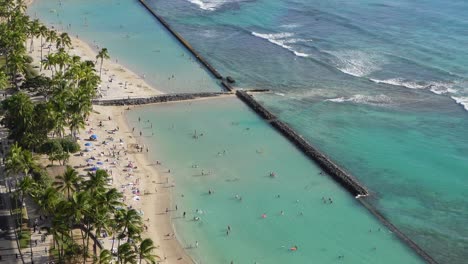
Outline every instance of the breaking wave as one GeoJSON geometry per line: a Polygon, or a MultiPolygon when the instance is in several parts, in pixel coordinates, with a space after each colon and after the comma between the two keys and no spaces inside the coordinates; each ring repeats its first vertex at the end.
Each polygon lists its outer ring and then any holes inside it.
{"type": "Polygon", "coordinates": [[[342,97],[327,99],[325,101],[338,103],[349,102],[360,104],[375,105],[386,105],[392,103],[392,102],[391,98],[387,96],[382,94],[380,95],[373,95],[375,96],[357,94],[350,97],[342,97]]]}
{"type": "Polygon", "coordinates": [[[329,54],[330,54],[334,57],[333,62],[336,68],[342,72],[350,75],[358,77],[362,77],[367,75],[373,72],[381,69],[380,66],[383,59],[378,57],[375,55],[360,51],[354,50],[349,50],[345,51],[324,51],[329,54]]]}
{"type": "Polygon", "coordinates": [[[451,96],[452,99],[458,104],[459,104],[464,107],[464,109],[468,111],[468,97],[459,97],[451,96]]]}
{"type": "Polygon", "coordinates": [[[453,88],[453,83],[441,82],[431,81],[433,82],[415,81],[411,81],[400,78],[394,78],[390,79],[383,80],[375,79],[369,79],[376,83],[381,83],[405,87],[411,89],[427,89],[436,94],[440,95],[450,93],[455,93],[458,91],[453,88]]]}
{"type": "Polygon", "coordinates": [[[309,57],[310,55],[296,50],[291,46],[287,44],[292,44],[300,42],[307,42],[312,40],[307,40],[296,38],[291,38],[295,35],[293,33],[283,32],[284,33],[265,34],[254,32],[250,33],[254,36],[264,39],[274,44],[284,48],[292,52],[297,56],[302,57],[309,57]]]}
{"type": "Polygon", "coordinates": [[[212,11],[216,10],[223,5],[228,3],[241,2],[245,0],[230,0],[232,1],[226,0],[187,0],[191,3],[197,5],[200,9],[208,11],[212,11]]]}

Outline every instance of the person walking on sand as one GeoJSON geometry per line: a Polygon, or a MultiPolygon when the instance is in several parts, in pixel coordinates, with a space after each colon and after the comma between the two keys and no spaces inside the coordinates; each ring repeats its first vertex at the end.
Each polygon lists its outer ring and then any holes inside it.
{"type": "Polygon", "coordinates": [[[195,243],[195,248],[198,248],[199,244],[197,240],[195,243]]]}

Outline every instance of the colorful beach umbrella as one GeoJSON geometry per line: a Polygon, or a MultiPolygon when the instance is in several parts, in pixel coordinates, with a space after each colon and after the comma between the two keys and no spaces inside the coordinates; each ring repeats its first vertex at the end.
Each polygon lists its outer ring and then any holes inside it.
{"type": "Polygon", "coordinates": [[[96,139],[99,137],[95,134],[94,134],[89,137],[92,139],[96,139]]]}

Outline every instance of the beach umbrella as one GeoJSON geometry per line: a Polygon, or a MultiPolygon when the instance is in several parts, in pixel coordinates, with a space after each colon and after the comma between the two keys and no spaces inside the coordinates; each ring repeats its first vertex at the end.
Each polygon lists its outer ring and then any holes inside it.
{"type": "Polygon", "coordinates": [[[94,162],[93,161],[93,159],[90,158],[85,161],[88,163],[94,162]]]}
{"type": "Polygon", "coordinates": [[[96,171],[100,168],[95,166],[90,169],[92,171],[96,171]]]}
{"type": "Polygon", "coordinates": [[[88,148],[85,148],[85,152],[87,152],[92,151],[88,148]]]}
{"type": "Polygon", "coordinates": [[[93,134],[89,137],[92,139],[96,139],[99,137],[95,134],[93,134]]]}
{"type": "Polygon", "coordinates": [[[95,164],[99,165],[103,165],[103,162],[99,161],[95,164]]]}
{"type": "Polygon", "coordinates": [[[86,145],[84,146],[92,146],[92,143],[88,142],[84,144],[86,145]]]}

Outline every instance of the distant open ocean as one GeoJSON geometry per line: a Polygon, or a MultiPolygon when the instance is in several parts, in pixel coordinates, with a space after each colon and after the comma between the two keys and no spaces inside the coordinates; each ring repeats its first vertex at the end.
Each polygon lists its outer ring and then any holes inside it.
{"type": "MultiPolygon", "coordinates": [[[[274,94],[256,95],[267,107],[354,175],[372,191],[372,203],[392,222],[441,263],[467,263],[468,249],[468,94],[468,0],[363,0],[355,1],[321,0],[146,0],[222,74],[232,76],[239,88],[265,88],[273,90],[274,94]]],[[[102,0],[90,2],[82,0],[63,0],[64,4],[75,9],[60,17],[51,11],[59,2],[38,0],[30,12],[37,12],[38,17],[52,24],[57,22],[83,24],[85,15],[89,27],[71,28],[74,32],[109,47],[119,59],[136,71],[146,73],[151,82],[166,92],[212,90],[217,88],[203,70],[191,61],[187,62],[182,49],[171,39],[150,39],[155,22],[133,1],[102,0]],[[169,45],[178,46],[171,53],[175,59],[158,53],[169,45]],[[167,76],[179,70],[176,84],[167,82],[167,76]],[[132,32],[125,41],[115,41],[119,37],[125,36],[125,32],[132,32]],[[123,24],[123,29],[111,21],[123,24]]],[[[185,225],[185,233],[196,232],[185,225]]],[[[199,237],[204,233],[202,228],[196,231],[199,237]]],[[[233,115],[233,121],[243,118],[233,115]]],[[[200,113],[210,112],[203,108],[200,113]]]]}

